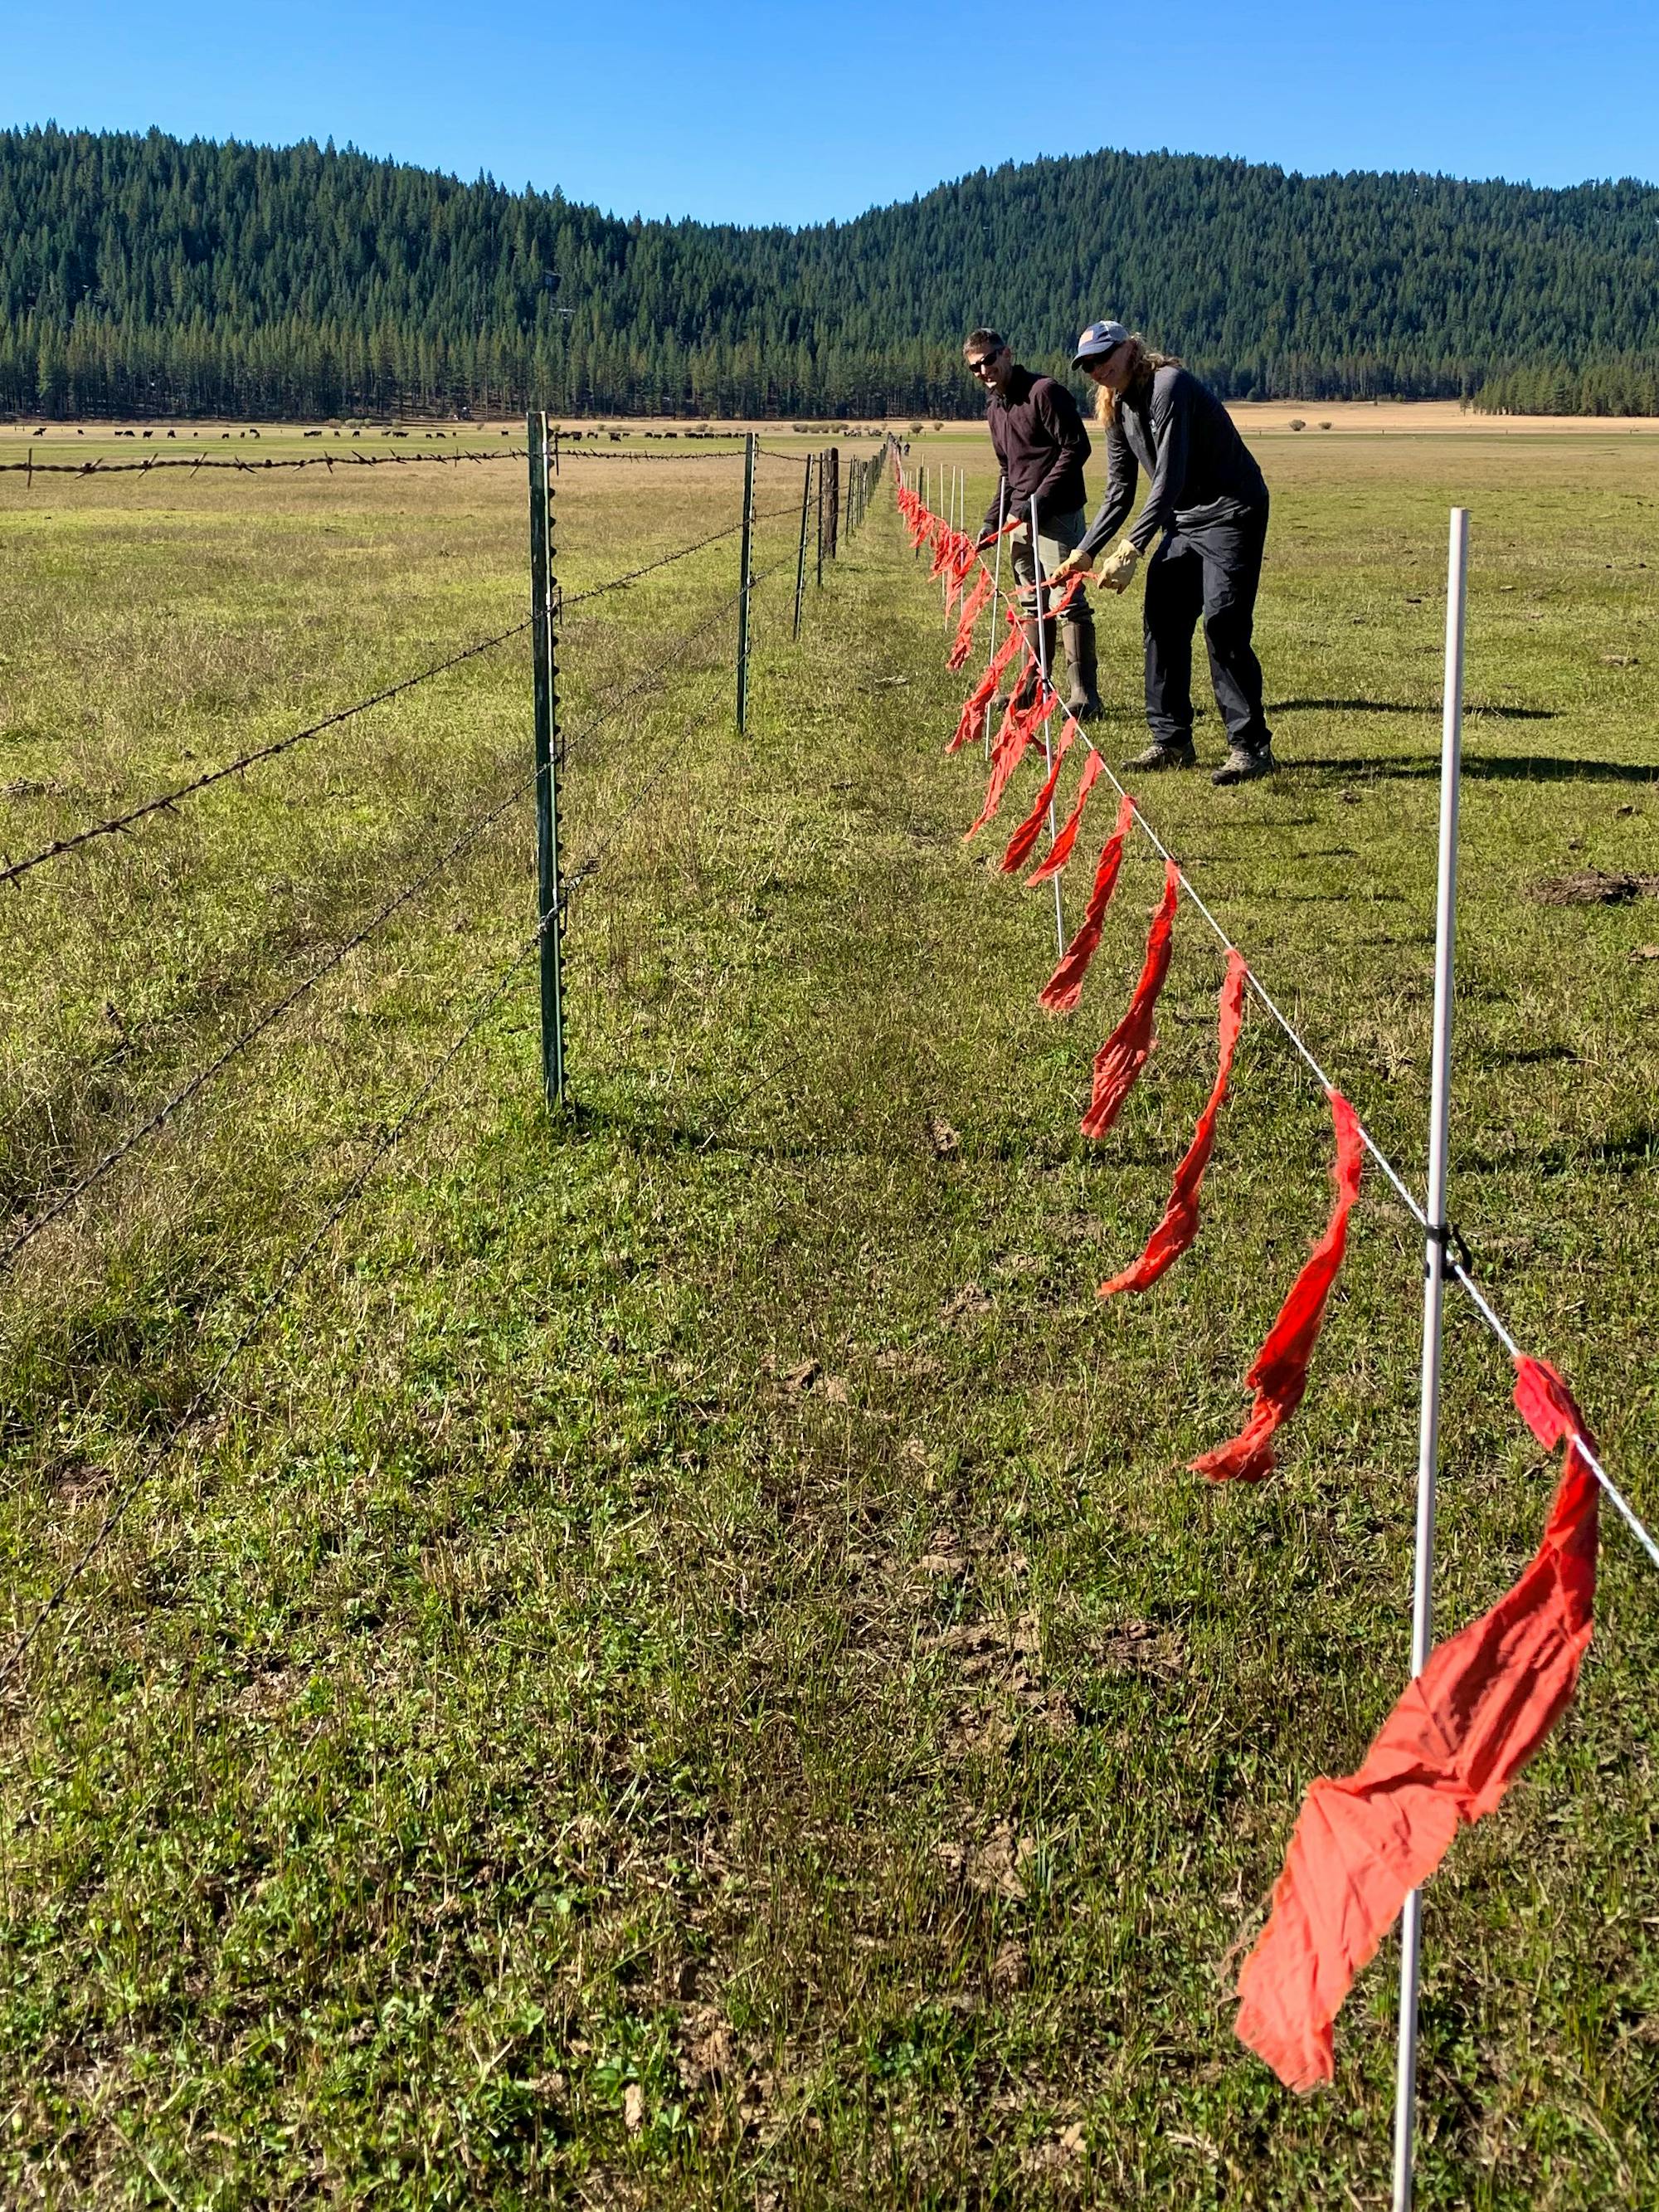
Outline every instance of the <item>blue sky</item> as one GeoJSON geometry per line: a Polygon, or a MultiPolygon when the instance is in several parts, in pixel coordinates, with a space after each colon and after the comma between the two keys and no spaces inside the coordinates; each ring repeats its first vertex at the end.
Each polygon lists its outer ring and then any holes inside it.
{"type": "Polygon", "coordinates": [[[143,129],[283,143],[309,136],[518,186],[529,182],[617,212],[795,223],[849,216],[983,165],[1110,145],[1236,155],[1300,169],[1416,168],[1562,184],[1613,175],[1659,176],[1659,0],[1509,1],[1401,0],[1389,6],[1279,5],[1256,21],[1237,0],[1101,9],[847,1],[836,8],[635,6],[530,11],[524,21],[414,0],[395,6],[258,0],[231,9],[193,0],[90,0],[69,20],[0,0],[0,122],[143,129]]]}

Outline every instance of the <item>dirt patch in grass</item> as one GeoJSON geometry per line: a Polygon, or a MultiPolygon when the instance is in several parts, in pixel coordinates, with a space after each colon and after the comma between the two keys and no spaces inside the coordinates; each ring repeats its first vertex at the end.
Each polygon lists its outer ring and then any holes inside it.
{"type": "Polygon", "coordinates": [[[1528,887],[1528,896],[1540,905],[1614,906],[1629,904],[1640,898],[1659,896],[1659,874],[1608,873],[1593,867],[1538,880],[1528,887]]]}

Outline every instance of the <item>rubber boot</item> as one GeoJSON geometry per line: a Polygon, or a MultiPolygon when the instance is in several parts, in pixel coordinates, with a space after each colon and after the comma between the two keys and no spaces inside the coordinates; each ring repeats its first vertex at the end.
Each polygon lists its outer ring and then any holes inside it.
{"type": "Polygon", "coordinates": [[[1099,720],[1103,712],[1097,690],[1097,662],[1096,637],[1092,625],[1068,620],[1063,626],[1062,638],[1070,672],[1069,695],[1065,704],[1067,714],[1082,726],[1099,720]]]}

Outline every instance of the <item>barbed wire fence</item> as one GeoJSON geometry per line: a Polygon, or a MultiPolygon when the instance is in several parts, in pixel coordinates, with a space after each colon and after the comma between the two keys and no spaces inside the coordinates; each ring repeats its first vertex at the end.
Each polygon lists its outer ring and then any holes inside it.
{"type": "MultiPolygon", "coordinates": [[[[58,1190],[42,1196],[0,1247],[0,1281],[33,1244],[177,1118],[210,1087],[533,793],[538,825],[536,926],[468,1007],[459,1028],[398,1116],[386,1127],[300,1249],[282,1263],[275,1282],[182,1409],[141,1447],[128,1474],[114,1486],[98,1523],[56,1577],[0,1662],[0,1694],[13,1694],[25,1659],[64,1607],[148,1483],[222,1390],[229,1373],[403,1139],[426,1112],[443,1080],[533,960],[541,963],[544,1085],[555,1108],[569,1104],[560,949],[576,894],[593,880],[689,738],[716,725],[729,710],[721,700],[663,738],[640,769],[630,797],[588,849],[567,868],[559,845],[558,795],[562,770],[583,758],[620,710],[652,695],[687,670],[696,652],[736,612],[740,625],[735,670],[739,728],[748,702],[750,606],[760,589],[793,569],[796,585],[790,635],[799,638],[814,489],[839,477],[834,451],[763,455],[754,433],[721,458],[745,460],[743,510],[738,521],[564,599],[556,579],[553,492],[563,453],[544,416],[531,416],[526,444],[507,456],[529,461],[532,574],[531,615],[340,709],[112,817],[88,823],[0,868],[0,887],[20,888],[37,871],[68,862],[101,839],[129,835],[207,792],[530,633],[534,662],[534,738],[532,766],[495,789],[440,852],[58,1190]],[[560,725],[557,657],[562,617],[737,536],[743,539],[737,586],[628,681],[611,686],[572,728],[560,725]],[[757,507],[755,466],[764,457],[804,469],[800,500],[757,507]],[[794,519],[798,541],[790,551],[757,568],[753,544],[757,524],[794,519]]],[[[834,501],[818,532],[818,563],[835,558],[842,536],[834,501]]],[[[880,454],[853,469],[866,495],[883,463],[880,454]]],[[[669,462],[692,456],[629,456],[669,462]]]]}

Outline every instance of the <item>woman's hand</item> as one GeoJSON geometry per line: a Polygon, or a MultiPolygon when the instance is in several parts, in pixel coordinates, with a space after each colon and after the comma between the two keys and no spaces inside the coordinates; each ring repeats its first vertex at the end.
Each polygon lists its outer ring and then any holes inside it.
{"type": "Polygon", "coordinates": [[[1120,543],[1103,566],[1098,580],[1102,586],[1120,593],[1127,586],[1140,557],[1139,550],[1127,536],[1120,543]]]}
{"type": "Polygon", "coordinates": [[[1063,586],[1068,583],[1075,575],[1091,575],[1093,565],[1092,557],[1074,552],[1065,558],[1052,572],[1048,580],[1051,584],[1063,586]]]}

